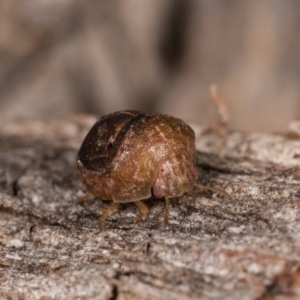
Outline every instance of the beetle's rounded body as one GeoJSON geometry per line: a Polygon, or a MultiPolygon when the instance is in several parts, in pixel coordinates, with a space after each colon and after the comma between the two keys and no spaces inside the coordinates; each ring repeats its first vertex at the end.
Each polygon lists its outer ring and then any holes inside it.
{"type": "Polygon", "coordinates": [[[169,198],[178,197],[192,190],[197,180],[195,141],[195,134],[189,126],[179,119],[167,115],[134,111],[122,111],[103,116],[91,129],[84,140],[78,154],[77,160],[78,172],[80,178],[86,187],[89,193],[104,200],[111,200],[117,203],[132,202],[137,202],[151,197],[151,190],[156,198],[164,197],[169,198]]]}

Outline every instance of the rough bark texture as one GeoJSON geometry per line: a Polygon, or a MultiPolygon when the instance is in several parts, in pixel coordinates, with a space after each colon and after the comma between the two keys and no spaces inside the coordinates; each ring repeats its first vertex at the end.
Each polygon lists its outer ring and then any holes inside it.
{"type": "Polygon", "coordinates": [[[199,299],[299,299],[300,295],[300,187],[300,140],[281,135],[231,132],[224,136],[201,127],[195,127],[198,139],[200,183],[207,186],[220,188],[228,193],[229,197],[214,192],[209,199],[201,196],[186,196],[172,201],[168,227],[163,224],[164,201],[154,199],[146,201],[150,208],[149,219],[134,225],[133,220],[138,211],[133,204],[125,204],[115,213],[109,217],[104,227],[100,227],[98,221],[100,215],[110,203],[99,200],[89,200],[82,207],[75,202],[84,193],[83,186],[78,180],[75,167],[76,154],[84,135],[96,119],[84,116],[72,116],[66,120],[43,122],[25,122],[0,119],[0,299],[199,299]]]}

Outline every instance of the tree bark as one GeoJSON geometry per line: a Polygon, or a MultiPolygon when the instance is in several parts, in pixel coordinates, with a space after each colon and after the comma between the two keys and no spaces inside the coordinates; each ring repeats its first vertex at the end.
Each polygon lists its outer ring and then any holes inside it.
{"type": "Polygon", "coordinates": [[[150,207],[150,215],[145,221],[133,224],[138,210],[132,203],[120,205],[119,210],[108,218],[104,226],[99,226],[99,217],[111,203],[97,199],[89,200],[82,205],[76,203],[77,199],[84,195],[84,189],[77,176],[75,160],[80,144],[95,118],[87,116],[71,116],[65,119],[45,122],[23,121],[1,118],[0,127],[0,299],[246,299],[300,299],[300,220],[299,216],[300,200],[300,140],[295,136],[260,133],[229,132],[225,135],[196,125],[199,172],[199,184],[209,187],[206,198],[195,187],[195,195],[186,195],[170,202],[169,225],[164,225],[164,200],[150,199],[144,202],[150,207]]]}

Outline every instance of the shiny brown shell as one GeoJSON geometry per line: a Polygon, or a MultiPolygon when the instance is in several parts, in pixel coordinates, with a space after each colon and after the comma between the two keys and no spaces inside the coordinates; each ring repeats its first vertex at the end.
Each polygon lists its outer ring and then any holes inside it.
{"type": "MultiPolygon", "coordinates": [[[[111,200],[116,203],[135,202],[143,212],[144,204],[137,203],[141,200],[150,198],[152,194],[157,198],[171,198],[178,197],[192,190],[196,182],[197,178],[195,143],[195,135],[192,129],[181,120],[168,115],[135,111],[121,111],[103,116],[91,129],[85,138],[79,151],[77,158],[78,173],[81,180],[89,193],[104,200],[111,200]]],[[[111,209],[108,215],[116,209],[111,209]]],[[[142,217],[145,218],[145,210],[142,217]]]]}

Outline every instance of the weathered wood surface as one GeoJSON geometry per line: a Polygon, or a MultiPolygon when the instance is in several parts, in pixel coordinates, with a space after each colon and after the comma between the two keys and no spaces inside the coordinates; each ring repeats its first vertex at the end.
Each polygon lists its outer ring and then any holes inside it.
{"type": "Polygon", "coordinates": [[[198,196],[186,196],[172,201],[168,227],[163,224],[164,201],[160,200],[149,200],[150,214],[146,221],[134,225],[133,218],[139,212],[133,204],[122,205],[118,212],[109,217],[104,227],[99,227],[98,218],[110,203],[97,200],[90,200],[82,206],[76,204],[76,200],[85,193],[76,175],[75,162],[76,153],[85,134],[95,119],[83,116],[72,116],[66,120],[42,122],[25,122],[0,119],[0,299],[211,299],[300,299],[300,168],[300,140],[279,135],[231,132],[226,137],[197,126],[199,156],[200,184],[221,188],[228,193],[228,197],[215,193],[209,198],[198,196]]]}

